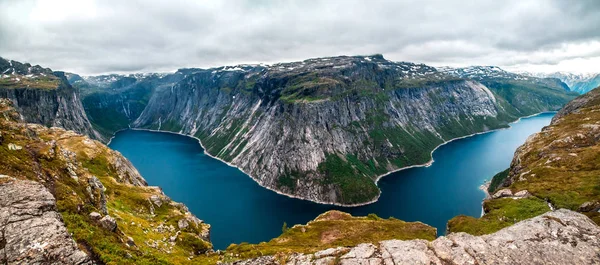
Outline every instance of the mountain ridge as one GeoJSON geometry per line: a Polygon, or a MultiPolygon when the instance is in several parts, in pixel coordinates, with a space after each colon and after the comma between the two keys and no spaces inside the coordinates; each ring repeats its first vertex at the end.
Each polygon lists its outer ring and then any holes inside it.
{"type": "Polygon", "coordinates": [[[430,160],[429,153],[438,145],[450,139],[505,126],[519,117],[539,112],[558,109],[571,97],[555,82],[536,87],[548,96],[540,97],[534,94],[523,103],[523,97],[504,98],[476,81],[446,74],[428,66],[403,62],[396,63],[377,56],[347,56],[312,59],[266,67],[262,66],[225,67],[197,70],[170,88],[155,91],[146,108],[132,126],[155,130],[166,130],[198,137],[208,153],[240,168],[264,186],[282,193],[319,202],[347,205],[358,205],[373,200],[380,193],[373,182],[378,176],[406,166],[425,163],[430,160]],[[422,121],[410,120],[409,115],[421,115],[422,121]],[[424,145],[426,152],[409,153],[419,149],[418,145],[424,145]],[[361,176],[350,179],[343,177],[349,175],[361,176]],[[344,193],[357,196],[342,198],[344,193]],[[458,119],[456,124],[443,123],[458,119]],[[525,106],[513,105],[512,100],[525,106]],[[398,130],[391,129],[400,125],[398,130]]]}

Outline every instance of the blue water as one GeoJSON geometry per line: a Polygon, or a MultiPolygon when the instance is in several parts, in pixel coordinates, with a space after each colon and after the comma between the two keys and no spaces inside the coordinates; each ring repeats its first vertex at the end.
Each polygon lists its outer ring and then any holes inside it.
{"type": "Polygon", "coordinates": [[[280,195],[261,187],[242,172],[204,154],[196,139],[175,134],[128,130],[117,133],[109,147],[119,151],[133,163],[150,185],[159,186],[174,200],[185,203],[192,213],[212,225],[211,239],[216,249],[224,249],[231,243],[267,241],[281,233],[282,224],[303,224],[327,210],[340,209],[355,215],[365,215],[373,213],[385,218],[392,216],[407,221],[420,221],[438,228],[438,234],[444,234],[447,220],[457,215],[462,214],[478,217],[481,213],[481,202],[485,195],[478,187],[498,172],[508,168],[516,148],[523,143],[527,137],[550,123],[553,113],[547,113],[523,119],[510,128],[453,141],[437,149],[433,155],[435,162],[429,167],[412,168],[394,173],[381,179],[378,184],[383,192],[378,202],[362,207],[344,208],[322,205],[280,195]]]}

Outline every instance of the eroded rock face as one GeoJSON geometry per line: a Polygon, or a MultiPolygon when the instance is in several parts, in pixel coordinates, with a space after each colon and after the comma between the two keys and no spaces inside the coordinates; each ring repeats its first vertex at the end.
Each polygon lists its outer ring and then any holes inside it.
{"type": "MultiPolygon", "coordinates": [[[[197,69],[172,86],[156,89],[146,108],[131,126],[159,130],[171,131],[198,137],[208,153],[240,168],[264,187],[289,195],[323,203],[352,205],[375,201],[380,194],[373,180],[379,175],[410,165],[427,163],[430,159],[430,151],[443,142],[454,138],[501,127],[521,116],[558,108],[570,98],[555,95],[564,88],[554,85],[549,96],[529,94],[508,100],[481,83],[448,75],[426,65],[388,61],[380,55],[370,56],[346,56],[311,59],[300,62],[286,63],[269,66],[246,66],[197,69]],[[334,167],[348,169],[348,175],[358,176],[354,191],[337,178],[334,167]],[[527,105],[526,109],[520,109],[511,102],[527,105]],[[530,99],[537,104],[526,104],[530,99]],[[363,167],[368,170],[352,170],[363,167]]],[[[501,71],[507,76],[493,77],[511,80],[523,77],[501,71]]]]}
{"type": "MultiPolygon", "coordinates": [[[[394,264],[572,264],[600,264],[600,228],[584,215],[564,209],[546,213],[537,217],[523,221],[490,235],[474,236],[464,233],[453,233],[430,242],[423,240],[412,240],[408,241],[394,240],[383,241],[376,245],[372,244],[361,244],[352,248],[342,248],[325,250],[314,254],[294,254],[289,257],[287,264],[291,265],[310,264],[331,264],[334,260],[344,265],[365,264],[373,265],[394,264]]],[[[277,257],[267,256],[249,260],[241,261],[233,264],[279,264],[277,257]]]]}
{"type": "MultiPolygon", "coordinates": [[[[104,140],[103,136],[93,129],[91,124],[87,117],[80,99],[79,92],[70,85],[62,72],[53,72],[49,69],[43,69],[42,74],[49,76],[54,76],[57,81],[57,87],[53,89],[49,89],[30,87],[28,85],[16,83],[14,87],[8,88],[0,87],[0,98],[6,98],[11,100],[23,119],[28,122],[42,124],[46,126],[62,127],[68,130],[72,130],[98,140],[104,140]]],[[[14,64],[19,64],[18,62],[10,61],[14,64]]],[[[31,74],[26,72],[20,74],[31,74]]],[[[0,57],[0,61],[4,60],[0,57]]]]}
{"type": "Polygon", "coordinates": [[[84,252],[78,249],[77,245],[66,229],[60,215],[56,210],[55,200],[51,193],[42,185],[32,181],[14,179],[3,175],[0,179],[0,263],[5,264],[93,264],[88,255],[84,252]]]}
{"type": "Polygon", "coordinates": [[[373,182],[377,175],[411,164],[426,163],[429,159],[429,152],[437,145],[452,138],[503,126],[511,119],[499,117],[497,99],[490,90],[477,82],[464,80],[448,80],[434,69],[423,65],[390,62],[379,56],[366,57],[339,57],[286,64],[279,67],[241,67],[239,71],[218,69],[200,70],[184,79],[171,88],[157,90],[146,108],[132,126],[146,128],[179,132],[200,138],[207,152],[240,168],[265,187],[313,201],[347,205],[367,202],[376,199],[379,193],[373,182]],[[343,190],[338,183],[331,183],[331,175],[324,166],[328,160],[335,159],[338,154],[344,162],[349,154],[362,162],[371,161],[377,169],[370,173],[356,172],[363,180],[363,189],[351,191],[343,190]],[[425,77],[443,81],[432,85],[393,90],[393,85],[382,80],[414,80],[425,77]],[[290,99],[289,90],[296,84],[312,95],[305,98],[290,99]],[[459,133],[445,129],[449,120],[470,120],[462,124],[459,133]],[[405,139],[416,139],[425,145],[416,147],[414,140],[405,139]],[[234,87],[244,83],[244,92],[234,87]],[[374,140],[372,135],[379,135],[382,140],[374,140]],[[421,152],[422,156],[412,155],[412,151],[421,152]],[[361,95],[355,88],[369,95],[361,95]]]}

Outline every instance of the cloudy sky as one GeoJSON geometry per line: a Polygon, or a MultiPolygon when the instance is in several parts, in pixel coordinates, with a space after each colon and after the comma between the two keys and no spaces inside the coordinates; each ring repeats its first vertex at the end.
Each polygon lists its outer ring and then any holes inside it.
{"type": "Polygon", "coordinates": [[[7,58],[83,74],[170,71],[183,67],[207,67],[245,63],[269,63],[301,60],[314,57],[342,55],[363,55],[381,53],[389,60],[420,62],[436,66],[496,65],[512,70],[545,71],[600,72],[600,0],[594,0],[413,0],[400,1],[368,0],[247,0],[189,0],[134,0],[130,1],[114,0],[0,0],[0,56],[7,58]]]}

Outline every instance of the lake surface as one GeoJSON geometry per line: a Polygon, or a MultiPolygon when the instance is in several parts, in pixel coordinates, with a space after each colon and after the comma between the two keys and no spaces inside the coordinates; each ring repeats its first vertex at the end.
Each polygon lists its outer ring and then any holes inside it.
{"type": "Polygon", "coordinates": [[[508,168],[517,147],[525,142],[527,137],[549,124],[554,113],[545,113],[511,124],[511,128],[478,135],[454,141],[440,147],[433,153],[434,163],[429,167],[420,167],[399,171],[382,178],[378,184],[383,192],[378,202],[365,206],[349,208],[334,207],[286,197],[261,187],[242,172],[204,154],[196,139],[174,134],[144,131],[128,130],[117,133],[109,146],[119,151],[133,163],[150,185],[162,187],[163,191],[175,201],[182,202],[199,218],[212,225],[211,239],[216,249],[224,249],[231,243],[267,241],[281,233],[282,224],[286,222],[290,227],[294,224],[304,224],[327,210],[339,209],[358,216],[373,213],[385,218],[392,216],[407,221],[419,221],[437,227],[439,235],[445,234],[446,222],[454,216],[462,214],[479,217],[481,213],[481,202],[485,195],[478,187],[496,173],[508,168]]]}

